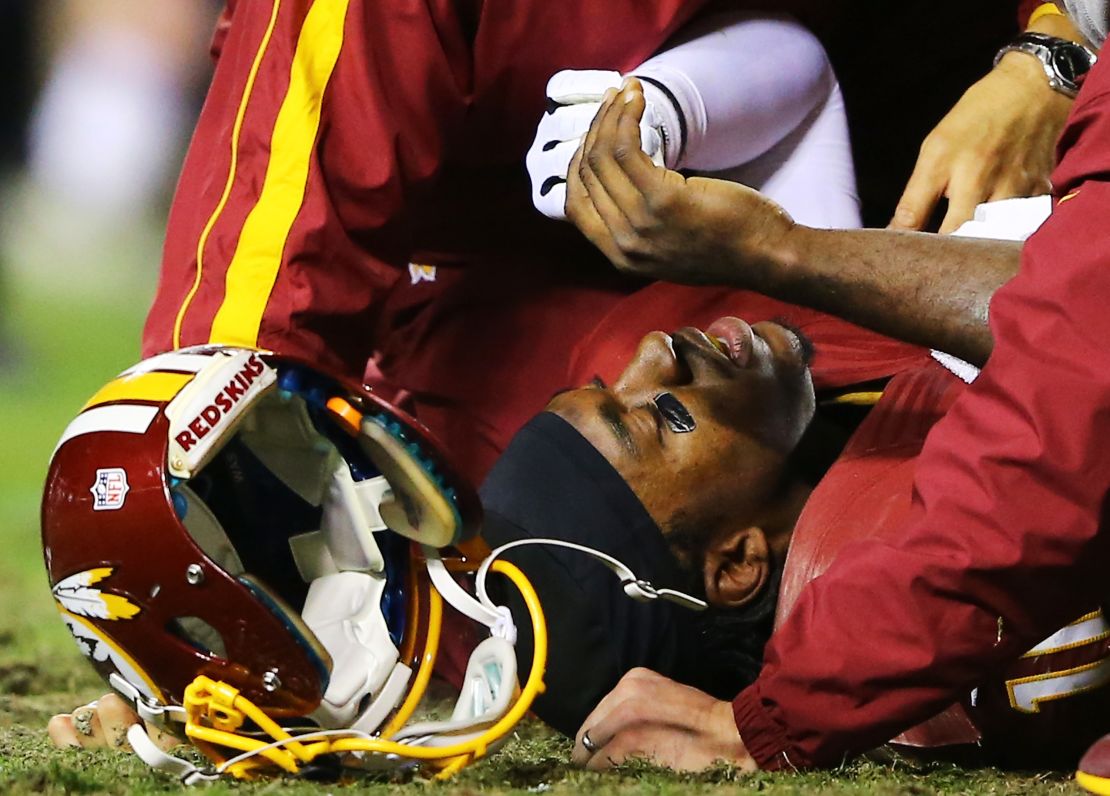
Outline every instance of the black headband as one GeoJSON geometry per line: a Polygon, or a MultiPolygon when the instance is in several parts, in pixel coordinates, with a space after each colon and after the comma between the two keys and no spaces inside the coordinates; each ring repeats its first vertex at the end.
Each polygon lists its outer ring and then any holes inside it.
{"type": "MultiPolygon", "coordinates": [[[[521,538],[550,537],[590,546],[623,561],[639,576],[659,587],[689,588],[658,528],[634,493],[600,453],[567,422],[552,413],[540,413],[516,435],[487,478],[480,492],[486,516],[483,535],[492,548],[521,538]]],[[[627,670],[641,665],[677,677],[691,664],[684,658],[693,645],[686,643],[684,628],[691,626],[683,609],[664,602],[640,604],[625,596],[616,577],[601,564],[581,553],[563,548],[532,546],[508,552],[505,557],[521,568],[536,587],[546,615],[550,645],[545,694],[534,704],[537,715],[564,733],[573,734],[589,712],[627,670]]],[[[525,670],[532,653],[532,638],[523,603],[510,586],[495,595],[504,599],[519,622],[518,660],[525,670]]]]}

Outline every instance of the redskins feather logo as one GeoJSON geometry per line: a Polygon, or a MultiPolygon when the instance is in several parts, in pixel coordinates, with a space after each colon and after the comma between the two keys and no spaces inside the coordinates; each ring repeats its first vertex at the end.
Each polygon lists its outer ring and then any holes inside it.
{"type": "Polygon", "coordinates": [[[131,602],[125,597],[105,592],[92,586],[111,576],[114,570],[108,566],[88,570],[69,576],[59,581],[52,589],[53,596],[63,610],[75,615],[93,619],[110,620],[122,620],[131,619],[141,611],[140,607],[131,602]]]}

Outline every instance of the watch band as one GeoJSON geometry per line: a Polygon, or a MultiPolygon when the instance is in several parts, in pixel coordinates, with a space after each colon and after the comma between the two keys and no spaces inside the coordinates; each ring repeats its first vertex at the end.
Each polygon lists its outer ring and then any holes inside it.
{"type": "Polygon", "coordinates": [[[995,57],[994,64],[997,65],[1005,55],[1011,52],[1021,52],[1034,57],[1041,63],[1049,85],[1052,89],[1074,99],[1078,92],[1077,78],[1088,72],[1097,60],[1096,54],[1088,48],[1075,42],[1041,33],[1027,31],[1002,48],[995,57]]]}

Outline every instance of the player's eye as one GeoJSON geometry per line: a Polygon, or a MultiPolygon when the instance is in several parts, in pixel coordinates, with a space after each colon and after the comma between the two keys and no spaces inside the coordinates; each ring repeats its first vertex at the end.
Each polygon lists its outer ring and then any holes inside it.
{"type": "Polygon", "coordinates": [[[653,402],[667,427],[674,433],[686,433],[692,431],[696,428],[696,422],[684,404],[670,392],[663,392],[654,397],[653,402]]]}

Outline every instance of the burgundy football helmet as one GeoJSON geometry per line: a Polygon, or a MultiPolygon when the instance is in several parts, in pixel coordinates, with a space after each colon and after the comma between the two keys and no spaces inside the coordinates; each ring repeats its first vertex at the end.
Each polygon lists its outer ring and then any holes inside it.
{"type": "MultiPolygon", "coordinates": [[[[481,519],[478,499],[418,423],[365,389],[295,360],[253,350],[208,345],[155,356],[126,371],[95,394],[65,431],[52,456],[41,513],[45,562],[61,617],[89,661],[148,720],[185,722],[185,733],[218,764],[217,771],[243,775],[266,765],[298,773],[322,758],[377,765],[427,761],[448,772],[481,755],[519,719],[542,684],[543,617],[534,598],[529,601],[537,644],[531,676],[517,697],[513,619],[480,591],[477,599],[455,584],[438,552],[475,534],[481,519]],[[442,612],[442,598],[492,631],[473,653],[458,706],[450,720],[408,724],[432,669],[442,612]]],[[[210,775],[156,750],[137,725],[128,736],[143,759],[193,780],[210,775]]],[[[510,565],[499,566],[529,597],[530,586],[510,565]]]]}

